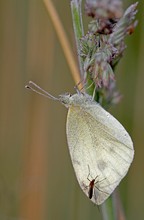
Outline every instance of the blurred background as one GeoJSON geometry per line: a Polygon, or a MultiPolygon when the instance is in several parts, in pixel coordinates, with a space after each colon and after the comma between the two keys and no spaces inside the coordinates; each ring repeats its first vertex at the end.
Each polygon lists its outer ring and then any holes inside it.
{"type": "MultiPolygon", "coordinates": [[[[59,103],[52,101],[26,90],[25,86],[29,80],[32,80],[55,96],[65,92],[69,92],[74,93],[74,83],[68,66],[54,29],[44,4],[42,0],[0,0],[0,220],[52,220],[56,219],[63,220],[72,220],[101,219],[101,215],[97,207],[87,199],[78,186],[71,163],[67,146],[65,129],[67,109],[59,103]]],[[[124,56],[117,68],[117,81],[119,90],[123,95],[123,99],[118,105],[111,108],[110,111],[124,126],[130,134],[134,142],[135,148],[135,158],[128,174],[119,186],[120,194],[126,215],[128,220],[144,219],[144,140],[144,97],[144,63],[143,59],[144,55],[144,2],[140,0],[138,7],[139,11],[137,17],[139,23],[134,34],[127,38],[127,48],[124,56]]],[[[54,4],[62,22],[72,47],[75,48],[70,7],[70,2],[66,0],[61,1],[53,0],[54,4]]],[[[125,8],[135,1],[124,1],[125,8]]],[[[74,54],[77,52],[73,49],[74,54]]]]}

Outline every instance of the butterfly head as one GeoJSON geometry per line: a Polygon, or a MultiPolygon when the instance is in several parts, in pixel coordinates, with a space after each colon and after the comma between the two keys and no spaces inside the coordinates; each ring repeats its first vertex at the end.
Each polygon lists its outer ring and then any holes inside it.
{"type": "Polygon", "coordinates": [[[67,93],[59,95],[59,101],[64,105],[67,107],[69,107],[71,104],[71,99],[72,95],[70,93],[67,93]]]}

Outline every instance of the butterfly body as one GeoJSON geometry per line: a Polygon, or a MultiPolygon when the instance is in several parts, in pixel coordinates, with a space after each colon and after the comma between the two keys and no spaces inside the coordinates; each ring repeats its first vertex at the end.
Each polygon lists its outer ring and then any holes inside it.
{"type": "Polygon", "coordinates": [[[66,94],[61,95],[57,98],[51,95],[40,87],[34,83],[30,81],[26,88],[30,89],[37,93],[54,100],[59,101],[63,104],[68,108],[67,120],[66,125],[66,132],[69,151],[73,167],[79,184],[84,193],[96,204],[99,205],[103,203],[115,189],[126,174],[127,173],[133,159],[134,153],[133,144],[131,139],[128,133],[116,118],[115,118],[103,108],[88,95],[80,92],[74,95],[66,94]],[[87,167],[88,165],[92,177],[96,176],[98,180],[93,179],[90,181],[87,177],[87,167]],[[85,187],[89,185],[89,189],[87,192],[87,187],[85,187]]]}

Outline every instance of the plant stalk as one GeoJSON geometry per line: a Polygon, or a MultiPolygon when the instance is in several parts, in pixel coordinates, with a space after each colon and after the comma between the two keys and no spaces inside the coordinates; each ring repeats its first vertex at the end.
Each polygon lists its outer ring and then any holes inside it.
{"type": "Polygon", "coordinates": [[[79,53],[80,47],[80,40],[81,38],[84,34],[83,25],[81,9],[81,2],[83,1],[79,0],[71,0],[71,8],[72,18],[74,30],[76,44],[77,50],[78,60],[79,64],[80,72],[81,79],[83,79],[83,73],[84,75],[83,67],[83,63],[82,58],[81,58],[79,53]]]}

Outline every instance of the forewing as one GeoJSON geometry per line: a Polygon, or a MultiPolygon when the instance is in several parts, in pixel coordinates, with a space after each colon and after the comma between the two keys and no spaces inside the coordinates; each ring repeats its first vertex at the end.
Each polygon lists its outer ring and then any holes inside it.
{"type": "Polygon", "coordinates": [[[98,205],[104,202],[113,191],[127,172],[132,161],[133,157],[133,145],[131,140],[128,134],[121,124],[111,115],[107,112],[101,107],[97,104],[93,104],[90,106],[80,106],[82,107],[73,106],[69,108],[67,119],[67,138],[70,154],[75,172],[80,186],[88,197],[89,184],[92,179],[96,178],[94,190],[94,194],[91,200],[98,205]],[[88,180],[88,175],[91,177],[88,180]]]}

